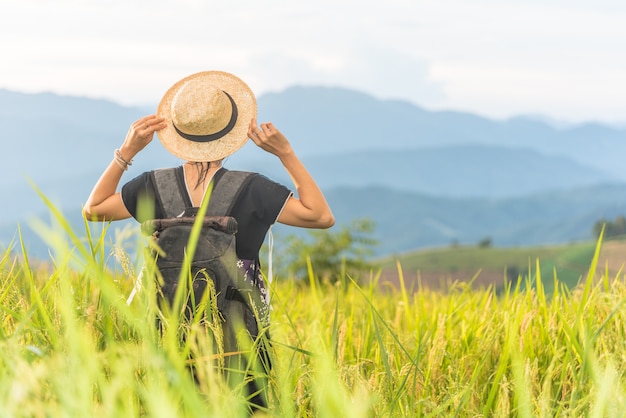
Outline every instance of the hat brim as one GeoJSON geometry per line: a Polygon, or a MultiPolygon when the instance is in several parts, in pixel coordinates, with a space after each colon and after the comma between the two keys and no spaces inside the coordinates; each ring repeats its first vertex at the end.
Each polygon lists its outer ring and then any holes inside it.
{"type": "Polygon", "coordinates": [[[169,88],[159,103],[156,114],[166,119],[167,127],[157,132],[158,138],[167,151],[177,157],[187,161],[199,162],[220,160],[234,153],[244,145],[248,138],[247,132],[251,119],[256,116],[257,109],[255,96],[247,84],[237,77],[229,73],[220,71],[205,71],[190,75],[182,79],[169,88]],[[235,125],[229,133],[217,140],[209,142],[194,142],[180,136],[177,132],[172,121],[172,101],[178,91],[187,81],[199,77],[204,78],[206,82],[218,87],[229,94],[237,106],[238,115],[235,125]]]}

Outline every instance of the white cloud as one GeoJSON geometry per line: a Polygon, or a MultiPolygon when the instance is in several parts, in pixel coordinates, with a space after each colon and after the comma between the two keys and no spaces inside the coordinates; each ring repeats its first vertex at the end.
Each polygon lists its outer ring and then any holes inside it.
{"type": "Polygon", "coordinates": [[[428,107],[459,109],[502,118],[519,113],[541,113],[561,119],[626,120],[622,114],[626,108],[626,55],[620,53],[626,41],[626,4],[615,0],[599,0],[593,3],[582,0],[475,0],[393,0],[383,3],[370,0],[304,0],[299,2],[240,0],[218,3],[199,0],[0,0],[0,87],[26,91],[50,91],[110,98],[125,104],[155,103],[170,84],[192,72],[213,68],[235,72],[250,83],[258,93],[298,84],[337,85],[359,89],[383,98],[403,98],[428,107]]]}
{"type": "Polygon", "coordinates": [[[276,53],[251,57],[252,62],[265,60],[264,65],[257,68],[252,79],[271,81],[263,85],[263,90],[280,90],[294,84],[340,86],[368,92],[380,98],[389,98],[409,100],[418,103],[439,103],[444,97],[441,83],[429,81],[429,69],[427,63],[397,52],[370,45],[356,47],[344,53],[328,53],[315,56],[311,54],[292,55],[276,53]]]}

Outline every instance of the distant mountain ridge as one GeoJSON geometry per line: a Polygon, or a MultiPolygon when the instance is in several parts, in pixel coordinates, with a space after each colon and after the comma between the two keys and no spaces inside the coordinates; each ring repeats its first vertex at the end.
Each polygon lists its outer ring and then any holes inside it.
{"type": "MultiPolygon", "coordinates": [[[[499,198],[521,196],[551,190],[562,190],[616,181],[616,177],[597,169],[587,167],[564,157],[548,156],[533,150],[481,145],[446,146],[414,149],[346,152],[342,154],[304,158],[305,165],[313,172],[321,188],[378,186],[438,196],[457,197],[484,197],[499,198]]],[[[265,167],[258,165],[259,170],[264,171],[271,177],[285,181],[290,181],[282,167],[265,167]]]]}
{"type": "MultiPolygon", "coordinates": [[[[378,100],[363,93],[339,88],[293,87],[280,92],[266,94],[258,98],[259,121],[271,120],[289,138],[297,152],[328,195],[340,224],[369,213],[383,233],[393,229],[387,223],[389,216],[402,233],[393,235],[393,242],[385,239],[380,251],[399,251],[448,242],[453,239],[470,241],[480,235],[490,235],[507,245],[516,242],[505,235],[533,237],[535,243],[577,239],[591,231],[592,218],[620,212],[624,205],[622,185],[626,182],[626,170],[621,162],[626,152],[626,130],[594,123],[562,128],[534,119],[520,117],[504,121],[497,121],[462,112],[426,110],[406,102],[378,100]],[[583,195],[595,200],[592,190],[604,190],[608,187],[615,191],[596,202],[579,202],[575,208],[563,203],[583,195]],[[536,220],[529,221],[530,212],[517,217],[509,215],[532,206],[536,220]],[[376,206],[367,200],[371,194],[377,197],[376,206]],[[506,218],[506,225],[496,221],[506,218]]],[[[110,101],[42,94],[25,94],[0,90],[0,122],[5,128],[5,152],[0,154],[0,161],[7,174],[0,179],[0,188],[5,196],[10,196],[0,208],[0,243],[15,232],[15,223],[45,213],[45,208],[29,183],[31,181],[79,223],[81,205],[103,169],[111,161],[114,149],[121,145],[131,122],[155,110],[120,106],[110,101]]],[[[258,171],[288,185],[290,181],[277,159],[248,143],[242,150],[227,159],[227,168],[258,171]]],[[[179,164],[156,140],[136,158],[122,182],[148,169],[179,164]]]]}
{"type": "Polygon", "coordinates": [[[517,117],[502,121],[494,120],[467,113],[451,111],[429,111],[407,102],[390,100],[378,100],[365,94],[346,89],[319,87],[293,87],[279,93],[266,94],[259,99],[260,113],[270,115],[290,137],[299,139],[299,150],[307,155],[326,155],[355,151],[387,149],[410,149],[451,145],[472,144],[490,145],[503,147],[531,149],[545,154],[565,157],[584,165],[608,172],[626,181],[626,170],[621,162],[626,146],[626,129],[591,122],[560,129],[534,118],[517,117]]]}

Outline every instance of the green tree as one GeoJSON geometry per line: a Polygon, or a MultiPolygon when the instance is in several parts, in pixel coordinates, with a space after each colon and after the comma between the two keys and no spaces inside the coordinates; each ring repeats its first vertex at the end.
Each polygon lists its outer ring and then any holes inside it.
{"type": "Polygon", "coordinates": [[[594,237],[599,238],[601,231],[602,233],[603,228],[607,222],[605,218],[601,218],[601,219],[595,222],[592,229],[593,235],[594,237]]]}
{"type": "Polygon", "coordinates": [[[608,220],[604,218],[601,219],[596,222],[593,227],[593,235],[598,239],[604,227],[604,233],[603,237],[608,240],[617,238],[618,237],[623,237],[626,233],[626,218],[622,215],[618,215],[614,221],[608,220]]]}
{"type": "Polygon", "coordinates": [[[492,239],[489,237],[484,237],[486,238],[482,238],[477,244],[478,247],[481,248],[491,248],[492,244],[492,239]]]}
{"type": "Polygon", "coordinates": [[[344,280],[346,273],[356,280],[361,273],[368,272],[374,267],[368,260],[373,254],[373,249],[379,242],[372,237],[375,227],[374,222],[368,218],[354,220],[350,225],[345,225],[338,229],[334,228],[327,230],[309,230],[306,237],[290,235],[285,238],[286,247],[280,259],[282,266],[278,269],[290,276],[303,279],[309,277],[307,260],[310,260],[311,266],[316,279],[331,281],[344,280]]]}

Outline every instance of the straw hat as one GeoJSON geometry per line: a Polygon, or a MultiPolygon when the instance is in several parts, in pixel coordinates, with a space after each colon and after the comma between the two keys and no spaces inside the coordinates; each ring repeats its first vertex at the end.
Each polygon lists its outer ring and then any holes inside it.
{"type": "Polygon", "coordinates": [[[239,78],[229,73],[220,71],[206,71],[187,76],[168,89],[158,106],[157,115],[165,118],[168,126],[156,133],[162,144],[171,154],[187,161],[216,161],[232,154],[244,145],[247,140],[247,133],[250,120],[256,116],[256,99],[251,89],[239,78]]]}

